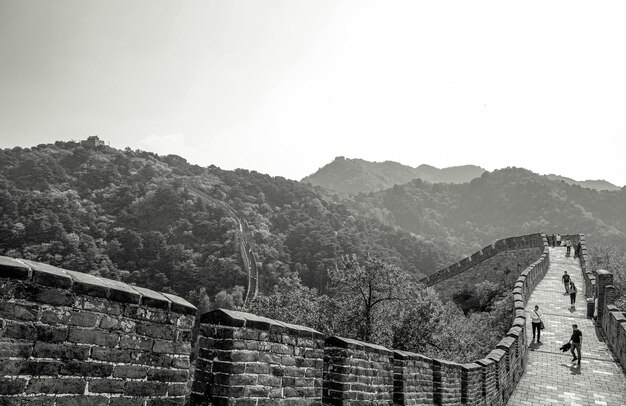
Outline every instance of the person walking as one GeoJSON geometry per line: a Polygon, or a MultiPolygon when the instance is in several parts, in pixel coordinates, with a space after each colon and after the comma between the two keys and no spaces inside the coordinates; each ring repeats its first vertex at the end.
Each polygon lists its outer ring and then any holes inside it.
{"type": "Polygon", "coordinates": [[[571,245],[572,245],[570,240],[568,239],[566,239],[565,244],[567,250],[566,252],[566,256],[570,256],[571,254],[571,245]]]}
{"type": "Polygon", "coordinates": [[[561,238],[560,234],[557,234],[556,237],[556,245],[559,246],[561,245],[561,238]]]}
{"type": "Polygon", "coordinates": [[[578,328],[577,324],[572,324],[573,330],[572,335],[570,339],[571,349],[571,353],[573,357],[572,362],[577,361],[580,366],[581,360],[582,332],[578,328]]]}
{"type": "Polygon", "coordinates": [[[564,273],[562,277],[562,281],[564,285],[566,295],[567,294],[569,293],[570,280],[570,277],[566,270],[564,273]]]}
{"type": "Polygon", "coordinates": [[[552,247],[554,248],[556,245],[556,236],[554,233],[552,236],[552,247]]]}
{"type": "Polygon", "coordinates": [[[571,308],[574,308],[575,306],[577,289],[573,281],[570,282],[569,291],[571,303],[571,308]]]}
{"type": "Polygon", "coordinates": [[[574,258],[580,258],[582,247],[582,245],[580,241],[579,241],[576,246],[575,249],[575,253],[574,258]]]}
{"type": "Polygon", "coordinates": [[[534,311],[531,312],[531,321],[533,336],[533,340],[531,341],[535,342],[535,337],[537,337],[537,341],[536,341],[538,344],[542,344],[540,340],[541,327],[542,323],[542,314],[540,310],[538,305],[535,305],[534,311]]]}

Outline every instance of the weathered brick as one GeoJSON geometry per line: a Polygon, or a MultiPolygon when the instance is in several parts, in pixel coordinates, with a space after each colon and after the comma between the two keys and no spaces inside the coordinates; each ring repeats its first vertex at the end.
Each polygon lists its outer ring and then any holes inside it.
{"type": "Polygon", "coordinates": [[[37,342],[34,347],[33,356],[37,358],[50,358],[67,359],[86,360],[89,355],[89,347],[70,344],[56,344],[41,342],[37,342]]]}
{"type": "MultiPolygon", "coordinates": [[[[182,398],[156,398],[148,399],[146,405],[149,406],[185,406],[185,399],[181,397],[182,398]]],[[[240,404],[239,401],[236,401],[236,404],[240,404]]]]}
{"type": "Polygon", "coordinates": [[[66,324],[69,320],[71,313],[69,310],[61,308],[62,309],[56,308],[49,308],[42,311],[41,322],[47,324],[66,324]]]}
{"type": "Polygon", "coordinates": [[[18,299],[22,299],[38,303],[45,303],[58,306],[70,306],[74,303],[74,299],[71,293],[66,290],[58,289],[32,284],[22,284],[15,287],[15,297],[18,299]]]}
{"type": "Polygon", "coordinates": [[[24,379],[6,379],[4,378],[0,380],[0,395],[11,395],[18,394],[23,392],[27,381],[24,379]]]}
{"type": "Polygon", "coordinates": [[[131,396],[164,396],[167,391],[167,386],[159,382],[133,381],[127,381],[124,394],[131,396]]]}
{"type": "Polygon", "coordinates": [[[168,386],[168,393],[167,391],[168,396],[183,396],[187,394],[187,384],[185,383],[170,383],[168,386]]]}
{"type": "Polygon", "coordinates": [[[68,323],[69,325],[85,327],[94,327],[98,321],[100,316],[94,313],[81,311],[71,311],[68,323]]]}
{"type": "Polygon", "coordinates": [[[37,339],[37,330],[33,324],[29,322],[23,323],[8,321],[4,328],[4,337],[17,339],[28,340],[33,340],[33,341],[37,339]]]}
{"type": "Polygon", "coordinates": [[[86,385],[86,381],[81,379],[70,379],[48,378],[34,378],[30,380],[25,393],[43,393],[66,394],[83,394],[86,385]]]}
{"type": "Polygon", "coordinates": [[[56,402],[56,406],[108,406],[108,397],[98,396],[72,396],[70,397],[59,397],[56,402]]]}
{"type": "Polygon", "coordinates": [[[66,340],[68,335],[68,328],[63,326],[58,327],[46,325],[36,325],[37,335],[37,340],[47,342],[62,342],[66,340]]]}
{"type": "Polygon", "coordinates": [[[34,305],[28,305],[16,303],[6,302],[0,302],[0,317],[4,317],[11,320],[34,321],[37,319],[38,310],[38,306],[34,305]]]}
{"type": "Polygon", "coordinates": [[[109,406],[144,406],[146,398],[138,397],[111,397],[110,401],[109,406]]]}
{"type": "Polygon", "coordinates": [[[149,368],[144,366],[130,365],[119,365],[114,367],[113,376],[115,377],[122,378],[141,379],[147,377],[147,373],[149,368]]]}
{"type": "Polygon", "coordinates": [[[107,379],[96,379],[90,381],[88,388],[90,392],[97,393],[123,393],[125,386],[125,380],[107,379]]]}
{"type": "Polygon", "coordinates": [[[135,349],[140,350],[144,350],[148,351],[152,349],[154,341],[153,339],[149,339],[145,338],[137,337],[130,335],[122,335],[119,344],[120,348],[135,349]]]}
{"type": "Polygon", "coordinates": [[[148,381],[174,382],[186,382],[188,378],[188,371],[184,370],[155,369],[150,369],[147,376],[148,381]]]}
{"type": "Polygon", "coordinates": [[[175,338],[175,330],[173,326],[169,325],[163,325],[154,323],[138,321],[136,328],[137,333],[143,335],[154,338],[166,339],[171,340],[175,338]]]}
{"type": "Polygon", "coordinates": [[[57,361],[44,361],[38,360],[16,359],[12,359],[10,360],[3,360],[0,364],[0,375],[57,375],[60,369],[61,363],[57,361]]]}
{"type": "Polygon", "coordinates": [[[154,345],[152,350],[157,353],[185,354],[191,354],[191,343],[187,342],[176,342],[159,340],[155,340],[154,345]]]}
{"type": "Polygon", "coordinates": [[[59,372],[62,375],[76,375],[86,377],[101,377],[110,376],[113,371],[113,365],[101,363],[86,362],[71,360],[64,363],[59,372]]]}
{"type": "Polygon", "coordinates": [[[27,397],[21,397],[21,406],[55,406],[56,397],[52,396],[31,396],[27,397]]]}
{"type": "Polygon", "coordinates": [[[109,347],[115,347],[120,339],[119,335],[96,330],[92,330],[76,328],[70,328],[68,337],[68,341],[78,343],[92,344],[109,347]]]}
{"type": "Polygon", "coordinates": [[[30,276],[30,269],[25,265],[17,260],[8,257],[0,256],[0,278],[24,279],[28,279],[30,276]]]}
{"type": "Polygon", "coordinates": [[[100,348],[99,348],[95,347],[92,350],[92,359],[97,360],[118,363],[126,363],[130,362],[131,358],[131,351],[127,349],[100,348]]]}
{"type": "Polygon", "coordinates": [[[21,342],[16,342],[0,341],[0,357],[13,357],[28,358],[32,353],[34,345],[33,343],[21,342]]]}

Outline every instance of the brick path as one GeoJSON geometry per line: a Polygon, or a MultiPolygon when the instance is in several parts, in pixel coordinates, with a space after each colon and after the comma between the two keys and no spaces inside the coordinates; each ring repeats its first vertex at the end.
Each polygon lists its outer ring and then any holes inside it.
{"type": "Polygon", "coordinates": [[[530,312],[538,305],[543,313],[545,328],[541,335],[542,344],[531,344],[526,371],[509,400],[508,405],[610,405],[626,406],[626,378],[619,365],[615,363],[609,349],[597,333],[592,320],[586,318],[586,303],[584,295],[584,282],[579,262],[571,257],[565,257],[565,248],[550,248],[550,267],[545,277],[534,290],[526,307],[527,314],[528,342],[532,339],[530,312]],[[582,356],[581,366],[571,362],[571,353],[562,353],[558,348],[569,340],[572,330],[571,324],[577,324],[583,333],[582,356]],[[561,278],[565,270],[570,274],[579,291],[575,309],[570,309],[570,297],[565,292],[561,278]]]}

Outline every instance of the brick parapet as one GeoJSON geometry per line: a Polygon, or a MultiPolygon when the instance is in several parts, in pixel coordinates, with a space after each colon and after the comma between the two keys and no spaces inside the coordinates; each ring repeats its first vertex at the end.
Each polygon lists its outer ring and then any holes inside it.
{"type": "Polygon", "coordinates": [[[324,348],[324,336],[315,330],[305,327],[282,322],[241,312],[222,309],[218,309],[201,315],[200,334],[198,340],[198,354],[191,398],[191,405],[217,404],[222,405],[257,404],[262,405],[300,405],[321,404],[322,396],[322,379],[324,348]]]}
{"type": "Polygon", "coordinates": [[[131,286],[123,283],[29,261],[0,257],[0,378],[11,385],[0,385],[0,397],[6,402],[18,404],[23,400],[36,400],[43,404],[120,404],[135,402],[139,399],[147,405],[167,404],[184,405],[190,364],[191,336],[196,310],[194,306],[178,297],[131,286]]]}
{"type": "Polygon", "coordinates": [[[330,405],[393,405],[394,377],[394,353],[385,347],[345,338],[333,336],[327,338],[325,342],[324,356],[323,403],[330,405]]]}

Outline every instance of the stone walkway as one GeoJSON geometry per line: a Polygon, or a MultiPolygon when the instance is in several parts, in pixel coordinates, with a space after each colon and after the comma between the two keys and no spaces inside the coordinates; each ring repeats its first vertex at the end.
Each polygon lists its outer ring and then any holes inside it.
{"type": "Polygon", "coordinates": [[[571,257],[565,257],[565,248],[550,248],[550,267],[545,277],[534,290],[526,307],[527,314],[528,342],[532,339],[530,312],[538,305],[543,313],[545,328],[541,335],[542,344],[530,344],[527,370],[509,400],[508,405],[591,405],[626,406],[626,378],[601,337],[597,333],[592,320],[586,318],[586,303],[584,295],[584,282],[579,262],[571,257]],[[583,335],[581,366],[571,362],[571,353],[562,353],[558,348],[569,341],[572,331],[572,324],[577,324],[583,335]],[[579,291],[575,308],[570,310],[570,297],[566,294],[561,278],[565,270],[570,274],[579,291]]]}

